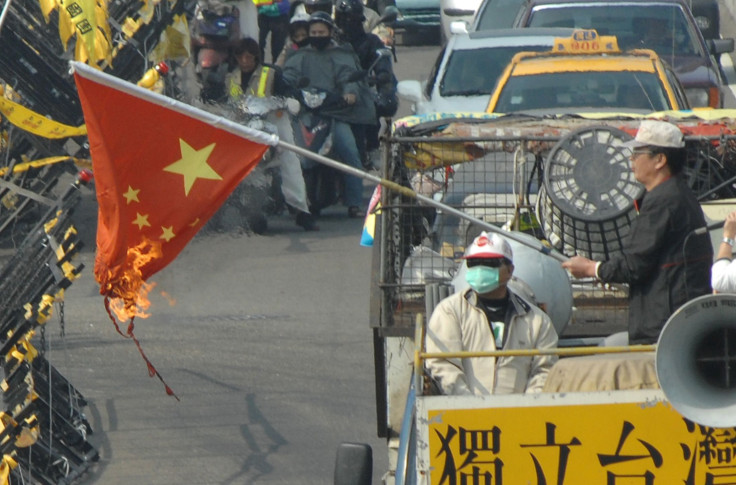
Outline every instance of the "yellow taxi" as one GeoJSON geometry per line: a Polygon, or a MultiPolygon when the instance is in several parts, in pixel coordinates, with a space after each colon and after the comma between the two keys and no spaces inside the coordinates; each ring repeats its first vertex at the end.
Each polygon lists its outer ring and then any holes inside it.
{"type": "Polygon", "coordinates": [[[651,49],[638,49],[621,52],[615,36],[601,36],[594,30],[576,30],[571,37],[556,39],[553,49],[546,52],[521,52],[515,55],[499,79],[489,101],[486,113],[507,113],[528,112],[558,114],[588,112],[621,112],[641,114],[659,111],[690,109],[685,92],[672,69],[651,49]]]}

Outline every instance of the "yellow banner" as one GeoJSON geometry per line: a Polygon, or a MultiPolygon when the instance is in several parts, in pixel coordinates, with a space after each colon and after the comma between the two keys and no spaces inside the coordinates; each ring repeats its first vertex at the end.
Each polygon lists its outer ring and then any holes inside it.
{"type": "Polygon", "coordinates": [[[698,485],[734,483],[736,429],[715,429],[692,424],[663,402],[654,404],[630,403],[570,406],[516,407],[505,408],[428,411],[430,476],[432,484],[500,485],[505,484],[677,484],[698,485]]]}
{"type": "MultiPolygon", "coordinates": [[[[73,161],[79,167],[91,169],[91,162],[88,160],[75,158],[67,156],[55,156],[17,164],[13,166],[12,173],[20,173],[31,169],[62,162],[69,160],[73,161]]],[[[2,167],[0,170],[0,177],[4,177],[7,173],[9,167],[2,167]]]]}
{"type": "Polygon", "coordinates": [[[87,134],[86,125],[82,125],[78,127],[69,126],[49,119],[19,104],[2,97],[0,97],[0,112],[14,125],[26,131],[45,138],[57,139],[78,136],[82,136],[87,134]]]}

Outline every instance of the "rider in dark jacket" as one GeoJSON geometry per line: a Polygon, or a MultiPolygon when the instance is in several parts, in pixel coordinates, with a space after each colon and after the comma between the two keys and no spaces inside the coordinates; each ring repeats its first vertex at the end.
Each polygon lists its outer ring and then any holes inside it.
{"type": "MultiPolygon", "coordinates": [[[[283,70],[284,80],[291,86],[298,86],[306,80],[309,84],[305,87],[328,93],[339,93],[343,101],[320,110],[320,115],[332,118],[333,149],[342,162],[357,169],[361,169],[361,159],[350,126],[352,124],[365,124],[375,120],[375,109],[365,80],[354,80],[353,76],[360,71],[356,56],[350,47],[336,44],[332,37],[334,26],[331,16],[323,12],[316,12],[310,16],[309,27],[310,45],[299,49],[286,61],[283,70]]],[[[348,217],[362,217],[362,179],[353,175],[344,175],[345,186],[344,201],[348,207],[348,217]]]]}
{"type": "Polygon", "coordinates": [[[363,125],[353,124],[352,127],[364,165],[369,166],[367,159],[367,152],[378,148],[379,117],[390,117],[396,113],[398,106],[398,100],[396,92],[397,81],[393,72],[391,56],[379,56],[377,52],[386,47],[379,37],[374,34],[366,32],[362,27],[365,18],[362,0],[338,0],[335,6],[335,22],[340,31],[340,39],[345,43],[349,43],[357,55],[362,69],[367,70],[375,63],[370,74],[375,82],[375,91],[374,101],[376,109],[376,119],[371,123],[363,125]]]}

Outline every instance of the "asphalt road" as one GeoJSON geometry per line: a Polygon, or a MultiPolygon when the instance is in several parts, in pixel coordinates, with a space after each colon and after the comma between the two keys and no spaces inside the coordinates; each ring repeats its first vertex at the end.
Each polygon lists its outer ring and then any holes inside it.
{"type": "MultiPolygon", "coordinates": [[[[96,206],[93,192],[89,190],[75,216],[86,247],[78,258],[87,266],[66,294],[64,318],[65,337],[60,339],[58,314],[48,323],[49,360],[88,400],[88,417],[95,433],[89,439],[100,450],[100,459],[83,482],[87,484],[331,484],[336,448],[341,441],[368,442],[374,449],[374,484],[388,467],[385,441],[376,437],[376,422],[371,331],[368,324],[368,299],[371,250],[358,246],[363,221],[346,219],[344,207],[328,208],[319,222],[321,232],[305,233],[286,216],[273,217],[266,236],[198,235],[175,262],[155,276],[150,318],[136,320],[136,333],[147,355],[181,400],[166,395],[160,382],[150,376],[133,342],[117,334],[106,314],[93,277],[96,206]]],[[[398,48],[397,76],[401,79],[424,79],[439,50],[439,45],[419,45],[398,48]]],[[[366,185],[366,202],[372,188],[366,185]]],[[[409,114],[406,106],[398,114],[409,114]]]]}
{"type": "MultiPolygon", "coordinates": [[[[64,340],[58,338],[58,324],[52,321],[45,335],[52,345],[47,357],[89,401],[88,414],[95,434],[90,439],[100,449],[101,459],[85,484],[319,484],[331,482],[336,449],[341,440],[368,442],[374,446],[376,473],[386,470],[385,443],[376,436],[371,334],[368,324],[369,250],[358,245],[362,221],[347,219],[342,208],[330,211],[320,220],[321,232],[306,233],[286,217],[272,219],[268,236],[198,235],[175,262],[155,276],[150,318],[136,320],[136,333],[146,354],[182,401],[167,396],[158,380],[150,378],[133,342],[118,335],[107,317],[92,274],[94,242],[80,255],[87,268],[66,294],[64,340]]],[[[79,209],[80,227],[94,218],[94,202],[90,199],[79,209]]],[[[84,239],[94,236],[87,230],[84,239]]]]}

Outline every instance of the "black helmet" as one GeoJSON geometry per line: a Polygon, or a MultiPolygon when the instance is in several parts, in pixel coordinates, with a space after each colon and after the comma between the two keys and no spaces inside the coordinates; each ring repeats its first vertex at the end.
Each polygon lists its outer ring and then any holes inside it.
{"type": "Polygon", "coordinates": [[[340,16],[344,16],[349,19],[359,20],[361,21],[365,19],[364,14],[364,8],[362,0],[337,0],[335,8],[336,17],[340,16]]]}
{"type": "Polygon", "coordinates": [[[309,20],[309,24],[310,26],[315,23],[323,23],[327,25],[331,31],[334,30],[334,23],[332,17],[328,14],[322,11],[317,11],[310,15],[309,20]]]}
{"type": "Polygon", "coordinates": [[[312,14],[319,11],[327,13],[331,15],[333,6],[332,0],[304,0],[304,4],[305,10],[308,14],[312,14]]]}

